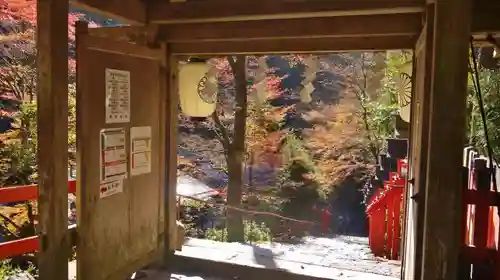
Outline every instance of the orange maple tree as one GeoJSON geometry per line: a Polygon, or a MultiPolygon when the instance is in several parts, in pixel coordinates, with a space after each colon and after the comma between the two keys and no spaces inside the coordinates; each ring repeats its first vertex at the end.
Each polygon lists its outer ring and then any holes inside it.
{"type": "MultiPolygon", "coordinates": [[[[37,0],[0,0],[0,100],[6,101],[12,103],[27,101],[26,98],[33,101],[36,88],[36,34],[37,12],[37,0]]],[[[83,18],[83,14],[72,12],[68,14],[68,43],[70,48],[74,48],[75,38],[75,25],[76,21],[83,18]]],[[[0,108],[0,115],[10,117],[15,113],[17,106],[0,108]]],[[[75,61],[71,54],[68,58],[68,63],[70,75],[74,74],[75,66],[75,61]]],[[[96,25],[91,22],[90,25],[96,25]]]]}

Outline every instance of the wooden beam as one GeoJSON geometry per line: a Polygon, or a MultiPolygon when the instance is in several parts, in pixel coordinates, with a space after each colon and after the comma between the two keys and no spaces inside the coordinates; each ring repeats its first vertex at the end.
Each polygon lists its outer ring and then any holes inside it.
{"type": "Polygon", "coordinates": [[[271,38],[307,38],[330,37],[364,36],[375,35],[418,35],[421,29],[421,14],[395,14],[393,15],[351,16],[341,17],[330,17],[255,21],[179,24],[166,25],[162,26],[159,32],[159,37],[170,42],[186,42],[193,41],[201,43],[201,41],[232,40],[241,40],[271,38]]]}
{"type": "Polygon", "coordinates": [[[427,156],[425,207],[422,270],[421,280],[431,279],[452,280],[458,279],[459,255],[463,243],[462,206],[462,167],[466,130],[466,103],[468,92],[467,87],[469,44],[471,21],[472,0],[437,0],[435,5],[434,28],[433,58],[432,71],[428,77],[432,79],[430,100],[428,149],[427,156]]]}
{"type": "Polygon", "coordinates": [[[170,44],[172,53],[176,55],[216,55],[239,54],[245,54],[249,55],[256,54],[278,54],[301,53],[329,53],[343,51],[369,51],[393,49],[412,49],[416,41],[417,36],[399,35],[392,36],[355,37],[333,38],[297,39],[276,39],[264,40],[242,41],[213,41],[200,43],[192,42],[179,42],[170,44]]]}
{"type": "Polygon", "coordinates": [[[72,7],[76,8],[106,17],[118,20],[123,24],[137,24],[141,25],[146,23],[146,6],[141,0],[127,0],[123,1],[117,0],[69,0],[72,7]]]}
{"type": "Polygon", "coordinates": [[[500,33],[500,22],[499,18],[500,12],[500,8],[499,4],[492,3],[492,5],[484,5],[478,6],[473,9],[473,15],[471,29],[472,33],[500,33]]]}
{"type": "Polygon", "coordinates": [[[40,235],[40,252],[38,256],[39,280],[68,280],[69,237],[68,232],[68,191],[67,187],[68,175],[68,74],[68,2],[57,0],[37,0],[37,65],[38,75],[37,88],[38,160],[38,188],[39,192],[38,203],[40,235]]]}
{"type": "MultiPolygon", "coordinates": [[[[170,42],[195,42],[224,40],[229,41],[278,38],[282,39],[289,38],[350,37],[356,36],[365,37],[371,35],[410,35],[418,36],[422,29],[422,22],[423,14],[415,13],[413,14],[395,14],[354,16],[283,19],[237,22],[182,23],[162,25],[159,31],[159,37],[170,42]]],[[[471,27],[473,34],[480,34],[500,32],[500,21],[496,20],[497,15],[500,14],[500,9],[492,7],[488,9],[483,8],[475,11],[471,27]]]]}
{"type": "Polygon", "coordinates": [[[157,1],[150,4],[150,11],[149,18],[152,22],[159,23],[176,23],[199,22],[230,21],[241,21],[275,19],[338,16],[369,15],[378,14],[401,13],[416,13],[424,11],[425,0],[337,0],[333,1],[317,0],[310,0],[306,1],[296,0],[210,0],[208,1],[188,1],[181,3],[174,3],[166,1],[157,1]]]}
{"type": "Polygon", "coordinates": [[[157,35],[152,33],[156,32],[153,28],[146,26],[113,26],[111,27],[105,27],[89,28],[88,30],[89,34],[95,37],[111,39],[114,41],[118,41],[132,43],[145,46],[149,44],[154,44],[155,39],[151,40],[152,34],[153,36],[157,35]]]}

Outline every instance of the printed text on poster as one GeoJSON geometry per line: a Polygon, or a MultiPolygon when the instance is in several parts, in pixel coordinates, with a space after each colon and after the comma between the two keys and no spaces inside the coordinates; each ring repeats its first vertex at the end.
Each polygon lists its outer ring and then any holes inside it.
{"type": "Polygon", "coordinates": [[[108,182],[127,178],[127,165],[126,142],[126,134],[124,128],[115,128],[113,129],[103,129],[100,133],[100,176],[101,182],[108,182]]]}
{"type": "Polygon", "coordinates": [[[130,93],[131,89],[130,78],[130,72],[121,70],[111,69],[106,69],[105,72],[106,94],[106,123],[126,123],[130,121],[130,93]]]}
{"type": "Polygon", "coordinates": [[[114,181],[101,183],[100,188],[100,199],[105,198],[111,196],[115,194],[122,193],[123,191],[123,182],[122,179],[114,181]]]}
{"type": "Polygon", "coordinates": [[[144,126],[142,127],[132,127],[130,131],[130,149],[131,147],[130,154],[131,159],[130,164],[130,170],[131,176],[134,176],[142,174],[151,173],[151,126],[144,126]]]}

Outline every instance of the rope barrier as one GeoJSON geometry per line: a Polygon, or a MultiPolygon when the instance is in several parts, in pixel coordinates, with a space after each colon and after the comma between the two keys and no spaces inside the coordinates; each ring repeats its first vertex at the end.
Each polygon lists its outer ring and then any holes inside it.
{"type": "Polygon", "coordinates": [[[192,196],[176,194],[179,197],[190,199],[195,201],[213,206],[222,205],[229,209],[252,215],[274,216],[275,217],[285,220],[291,221],[304,224],[317,225],[319,224],[314,222],[304,220],[296,219],[288,217],[275,213],[263,211],[259,211],[244,209],[237,207],[229,205],[226,203],[221,203],[206,201],[192,196]]]}

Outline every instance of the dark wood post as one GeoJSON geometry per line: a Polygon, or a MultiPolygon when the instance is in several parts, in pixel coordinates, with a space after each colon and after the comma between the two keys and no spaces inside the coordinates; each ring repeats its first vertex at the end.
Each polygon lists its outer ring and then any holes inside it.
{"type": "Polygon", "coordinates": [[[68,224],[68,182],[68,42],[68,1],[52,0],[37,0],[37,60],[38,80],[37,84],[38,134],[38,168],[39,178],[38,182],[39,194],[38,204],[40,216],[40,252],[38,256],[39,280],[68,280],[68,272],[69,243],[68,224]]]}
{"type": "Polygon", "coordinates": [[[428,148],[426,152],[428,156],[427,168],[424,227],[423,254],[421,273],[421,280],[456,280],[459,263],[459,254],[463,238],[461,223],[462,203],[462,173],[463,149],[465,141],[466,126],[465,122],[469,45],[471,18],[471,0],[435,0],[433,60],[432,70],[426,78],[432,78],[430,101],[428,148]]]}
{"type": "Polygon", "coordinates": [[[179,109],[179,99],[177,75],[177,60],[171,54],[168,44],[164,43],[162,45],[164,54],[164,58],[162,64],[166,76],[164,81],[166,82],[164,95],[162,99],[167,109],[165,117],[167,126],[164,134],[165,140],[165,158],[166,170],[165,179],[166,185],[164,199],[164,215],[165,223],[164,232],[165,236],[164,241],[164,260],[167,264],[170,257],[174,253],[176,246],[176,235],[177,202],[176,195],[177,173],[177,125],[179,109]]]}

